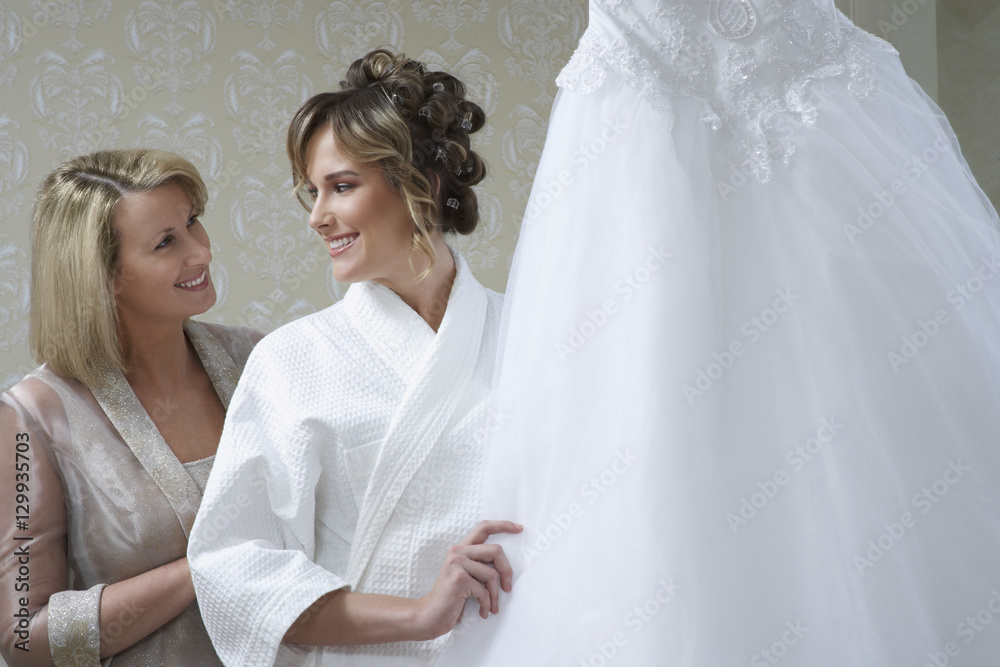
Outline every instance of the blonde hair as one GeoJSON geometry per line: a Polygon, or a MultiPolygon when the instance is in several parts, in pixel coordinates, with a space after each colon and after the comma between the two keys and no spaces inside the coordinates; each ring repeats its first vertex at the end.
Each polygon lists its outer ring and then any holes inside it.
{"type": "Polygon", "coordinates": [[[436,258],[430,235],[436,225],[446,232],[471,234],[478,223],[478,202],[472,187],[486,176],[485,162],[470,148],[470,135],[483,127],[486,117],[480,106],[466,99],[466,88],[460,80],[445,72],[427,70],[423,63],[378,48],[352,63],[338,91],[316,94],[297,111],[287,132],[287,150],[291,165],[295,194],[306,209],[311,211],[311,200],[306,192],[307,171],[306,152],[310,139],[323,125],[330,125],[340,151],[362,165],[376,165],[382,169],[390,186],[400,194],[415,225],[411,248],[428,258],[430,267],[419,277],[427,276],[436,258]]]}
{"type": "Polygon", "coordinates": [[[125,194],[148,191],[169,182],[181,185],[199,215],[203,210],[207,199],[206,186],[193,164],[176,154],[150,149],[101,151],[78,157],[61,164],[44,179],[37,193],[31,220],[31,279],[30,344],[32,354],[39,363],[47,363],[53,371],[92,386],[98,384],[107,369],[125,370],[119,338],[113,283],[118,266],[119,238],[111,219],[116,205],[125,194]]]}

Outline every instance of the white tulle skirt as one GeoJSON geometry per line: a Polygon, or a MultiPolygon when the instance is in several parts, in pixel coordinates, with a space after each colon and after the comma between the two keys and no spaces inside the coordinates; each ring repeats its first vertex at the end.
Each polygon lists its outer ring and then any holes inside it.
{"type": "Polygon", "coordinates": [[[517,573],[512,594],[503,596],[500,614],[482,623],[470,610],[440,666],[518,665],[714,667],[784,665],[811,667],[993,665],[1000,659],[1000,243],[995,212],[971,175],[945,117],[906,76],[894,54],[875,53],[882,90],[874,101],[858,102],[837,77],[815,83],[821,110],[813,125],[787,124],[796,151],[765,185],[724,161],[725,150],[690,100],[673,100],[674,120],[654,111],[624,82],[609,82],[590,96],[560,91],[523,227],[508,289],[497,399],[504,422],[492,446],[484,499],[486,516],[523,522],[524,535],[500,539],[517,573]]]}

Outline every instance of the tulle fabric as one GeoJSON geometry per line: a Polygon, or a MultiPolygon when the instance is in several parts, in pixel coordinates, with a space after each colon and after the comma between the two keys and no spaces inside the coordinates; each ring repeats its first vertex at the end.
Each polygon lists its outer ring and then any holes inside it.
{"type": "Polygon", "coordinates": [[[764,185],[723,159],[726,151],[692,99],[674,98],[672,120],[654,110],[618,75],[589,95],[559,92],[508,284],[497,400],[505,422],[493,441],[485,486],[485,515],[524,523],[524,535],[500,540],[516,572],[513,594],[502,597],[500,614],[480,623],[469,610],[440,666],[615,665],[698,667],[783,664],[816,666],[986,664],[1000,655],[1000,248],[996,214],[969,172],[946,118],[905,75],[895,54],[871,50],[881,88],[875,100],[859,101],[848,91],[846,75],[813,83],[820,111],[813,125],[791,122],[784,127],[796,152],[764,185]]]}

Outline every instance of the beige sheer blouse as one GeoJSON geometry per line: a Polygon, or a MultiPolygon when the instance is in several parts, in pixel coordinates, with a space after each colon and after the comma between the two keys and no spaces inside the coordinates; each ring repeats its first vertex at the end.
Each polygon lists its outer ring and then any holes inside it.
{"type": "MultiPolygon", "coordinates": [[[[92,666],[173,665],[221,665],[207,634],[196,603],[139,643],[101,662],[98,614],[103,586],[135,576],[185,556],[189,532],[198,509],[211,459],[184,465],[172,453],[121,373],[114,373],[106,386],[94,389],[54,373],[43,365],[0,396],[3,429],[0,433],[0,546],[0,652],[11,667],[25,665],[92,666]]],[[[227,408],[246,359],[260,335],[252,330],[188,322],[184,328],[208,373],[221,402],[227,408]]],[[[142,610],[134,608],[115,621],[123,626],[131,622],[142,610]]],[[[172,410],[167,402],[153,410],[172,410]]],[[[114,622],[105,631],[116,632],[114,622]]]]}

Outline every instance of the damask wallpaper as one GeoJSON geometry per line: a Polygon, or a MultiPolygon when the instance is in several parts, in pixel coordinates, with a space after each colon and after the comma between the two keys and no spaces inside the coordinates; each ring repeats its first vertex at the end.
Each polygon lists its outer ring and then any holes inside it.
{"type": "Polygon", "coordinates": [[[211,235],[218,303],[203,319],[270,330],[297,317],[322,309],[341,297],[346,287],[333,281],[328,257],[291,190],[283,137],[293,111],[313,93],[336,88],[351,61],[378,46],[388,46],[462,78],[489,118],[475,145],[489,163],[490,175],[479,188],[481,227],[471,236],[454,240],[483,284],[503,292],[521,218],[544,139],[558,71],[569,58],[587,23],[586,0],[79,0],[0,0],[0,355],[0,389],[5,389],[36,365],[27,350],[29,251],[27,226],[35,187],[56,164],[70,157],[104,147],[148,146],[176,151],[194,162],[210,187],[211,200],[203,222],[211,235]]]}
{"type": "Polygon", "coordinates": [[[995,206],[1000,207],[1000,140],[998,136],[997,111],[1000,100],[1000,3],[983,0],[940,0],[937,4],[937,22],[939,33],[940,104],[954,127],[963,148],[963,153],[980,184],[995,206]]]}
{"type": "MultiPolygon", "coordinates": [[[[351,61],[376,46],[388,46],[462,77],[489,118],[475,145],[488,161],[491,176],[478,188],[483,221],[475,235],[454,240],[482,282],[502,292],[533,176],[542,148],[558,72],[569,57],[587,22],[586,0],[105,0],[0,0],[0,391],[34,367],[27,346],[28,278],[28,221],[34,189],[47,172],[64,159],[102,147],[152,146],[177,151],[193,161],[210,185],[211,199],[204,221],[211,236],[219,301],[204,319],[268,330],[339,300],[346,287],[333,282],[326,252],[306,224],[306,214],[291,196],[283,136],[292,112],[311,94],[336,87],[351,61]]],[[[997,96],[1000,10],[992,0],[835,0],[860,26],[894,42],[914,75],[932,95],[940,75],[940,103],[951,118],[975,173],[996,205],[1000,200],[999,140],[990,102],[997,96]]]]}

